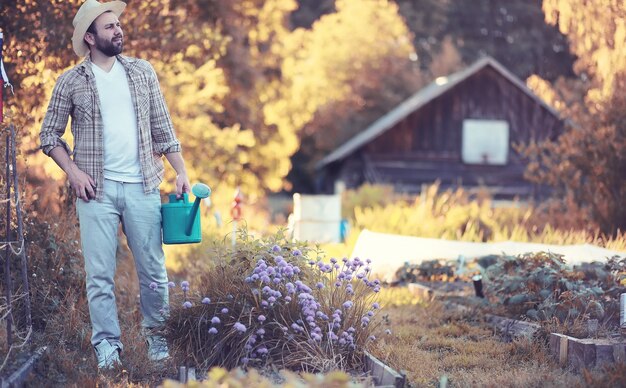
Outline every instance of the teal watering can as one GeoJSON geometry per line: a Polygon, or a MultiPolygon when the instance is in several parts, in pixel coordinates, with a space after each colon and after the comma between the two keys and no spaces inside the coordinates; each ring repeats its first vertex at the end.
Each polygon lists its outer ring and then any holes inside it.
{"type": "Polygon", "coordinates": [[[190,203],[188,199],[188,193],[183,193],[182,197],[177,199],[175,194],[169,194],[169,202],[161,205],[163,242],[165,244],[175,244],[198,243],[202,241],[201,230],[201,223],[199,214],[199,206],[201,200],[210,196],[211,190],[207,185],[199,183],[192,186],[192,192],[196,198],[194,202],[190,203]]]}

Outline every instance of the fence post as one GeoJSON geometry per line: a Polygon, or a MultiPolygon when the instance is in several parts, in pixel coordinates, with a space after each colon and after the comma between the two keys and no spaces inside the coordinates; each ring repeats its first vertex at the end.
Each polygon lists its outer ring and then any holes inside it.
{"type": "Polygon", "coordinates": [[[26,294],[25,303],[26,324],[28,329],[32,329],[31,305],[27,263],[26,248],[24,234],[22,206],[21,205],[19,190],[16,157],[16,137],[15,128],[12,123],[10,126],[12,158],[11,156],[13,179],[13,189],[15,201],[16,214],[18,226],[17,235],[17,241],[19,248],[19,255],[21,259],[21,265],[22,285],[26,294]]]}
{"type": "Polygon", "coordinates": [[[7,342],[8,349],[10,349],[12,344],[12,326],[13,322],[12,309],[12,287],[11,276],[10,253],[10,247],[11,239],[10,232],[11,210],[11,190],[10,167],[11,163],[9,162],[10,138],[9,132],[6,137],[5,163],[6,161],[6,178],[5,182],[6,186],[6,228],[5,263],[5,291],[7,302],[7,315],[6,320],[7,342]]]}

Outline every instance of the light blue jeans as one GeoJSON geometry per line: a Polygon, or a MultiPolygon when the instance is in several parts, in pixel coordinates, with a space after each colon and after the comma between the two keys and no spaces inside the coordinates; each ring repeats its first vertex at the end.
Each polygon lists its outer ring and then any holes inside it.
{"type": "Polygon", "coordinates": [[[128,244],[133,255],[140,284],[140,305],[143,316],[142,327],[146,329],[160,326],[164,322],[163,309],[168,302],[168,282],[161,236],[161,203],[158,189],[149,194],[144,194],[142,183],[124,183],[104,179],[104,200],[85,202],[81,199],[77,199],[76,206],[80,224],[81,243],[85,262],[87,294],[92,328],[91,342],[94,346],[104,339],[122,349],[114,288],[114,277],[116,269],[116,253],[118,245],[118,230],[120,223],[127,238],[128,244]],[[149,286],[154,282],[158,287],[154,290],[149,286]]]}

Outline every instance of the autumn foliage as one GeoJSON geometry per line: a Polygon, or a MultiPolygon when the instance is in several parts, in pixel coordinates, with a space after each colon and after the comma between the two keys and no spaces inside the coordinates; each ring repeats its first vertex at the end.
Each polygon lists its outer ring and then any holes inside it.
{"type": "MultiPolygon", "coordinates": [[[[478,0],[472,8],[459,1],[343,0],[319,2],[288,0],[208,1],[156,0],[147,2],[131,0],[122,18],[127,39],[124,53],[150,60],[156,69],[189,165],[190,179],[211,184],[217,197],[240,185],[251,201],[270,191],[290,189],[293,181],[312,189],[312,163],[411,94],[435,75],[446,75],[486,51],[525,77],[534,66],[538,73],[528,84],[560,110],[573,129],[556,144],[531,145],[529,178],[559,187],[559,196],[569,198],[579,207],[589,209],[595,223],[606,233],[624,228],[624,157],[623,98],[617,92],[623,88],[626,63],[624,4],[611,0],[593,2],[548,0],[543,2],[546,24],[531,18],[540,12],[538,5],[478,0]],[[541,55],[540,62],[561,63],[564,38],[576,59],[574,80],[568,70],[556,81],[554,65],[548,71],[528,54],[541,55]],[[545,38],[539,39],[521,32],[532,19],[531,29],[545,38]],[[463,29],[466,23],[473,32],[478,21],[485,25],[476,37],[463,29]],[[516,59],[528,58],[524,66],[516,59]],[[318,14],[305,15],[318,7],[318,14]]],[[[0,25],[5,35],[4,63],[15,87],[15,95],[6,97],[7,120],[17,125],[22,154],[28,166],[29,197],[48,210],[56,199],[63,172],[37,150],[39,129],[53,84],[61,72],[80,61],[71,51],[72,19],[81,1],[6,0],[0,10],[0,25]]]]}
{"type": "Polygon", "coordinates": [[[535,90],[543,86],[545,95],[560,110],[571,127],[558,141],[531,145],[528,149],[531,160],[527,175],[533,180],[550,184],[555,187],[559,198],[571,198],[576,205],[589,213],[591,222],[597,224],[604,233],[613,234],[626,229],[626,155],[626,98],[623,91],[626,85],[626,3],[609,0],[590,2],[582,0],[567,1],[547,0],[543,4],[547,22],[557,25],[568,37],[571,49],[579,58],[574,67],[579,77],[576,81],[560,79],[550,88],[534,79],[535,90]]]}
{"type": "MultiPolygon", "coordinates": [[[[295,0],[257,0],[241,2],[158,0],[148,2],[130,1],[121,19],[126,36],[125,54],[149,59],[156,69],[179,136],[181,140],[191,179],[209,183],[218,195],[239,185],[251,198],[268,191],[277,191],[290,186],[285,178],[291,167],[290,158],[300,146],[299,136],[303,130],[326,105],[334,103],[350,106],[362,104],[363,92],[380,90],[384,82],[395,74],[401,79],[410,77],[411,35],[394,4],[386,0],[365,2],[342,0],[336,2],[336,13],[322,16],[311,29],[293,28],[289,16],[299,6],[295,0]],[[369,34],[370,30],[379,31],[378,35],[369,34]]],[[[9,98],[10,119],[20,128],[21,148],[30,166],[29,173],[44,181],[43,177],[62,178],[62,172],[37,150],[39,129],[52,87],[60,73],[80,61],[71,50],[72,19],[81,1],[54,2],[26,0],[9,2],[0,12],[0,24],[6,36],[5,61],[16,88],[16,96],[9,98]]],[[[58,190],[39,190],[37,195],[58,190]]]]}

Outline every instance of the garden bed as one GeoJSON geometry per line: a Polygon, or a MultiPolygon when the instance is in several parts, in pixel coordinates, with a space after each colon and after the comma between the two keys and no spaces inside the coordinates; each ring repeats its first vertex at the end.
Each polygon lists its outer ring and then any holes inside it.
{"type": "MultiPolygon", "coordinates": [[[[363,375],[354,376],[354,380],[368,383],[365,385],[383,388],[384,387],[403,388],[406,383],[406,376],[396,371],[366,351],[364,355],[363,375]]],[[[189,368],[182,366],[178,368],[178,381],[181,383],[187,383],[193,381],[201,381],[207,378],[208,372],[202,372],[198,373],[194,367],[189,368]]],[[[284,379],[280,373],[268,367],[261,371],[260,374],[266,377],[275,384],[279,384],[284,383],[284,379]]]]}
{"type": "Polygon", "coordinates": [[[623,338],[607,339],[595,339],[591,338],[583,339],[579,339],[565,335],[556,333],[551,333],[550,338],[550,351],[554,359],[558,361],[560,365],[573,368],[578,371],[582,370],[583,368],[588,369],[599,367],[614,363],[626,363],[626,342],[623,338]]]}
{"type": "Polygon", "coordinates": [[[367,352],[365,354],[365,372],[373,378],[375,387],[387,387],[404,388],[406,381],[406,375],[399,373],[372,355],[367,352]]]}
{"type": "MultiPolygon", "coordinates": [[[[613,334],[612,338],[577,338],[563,334],[552,332],[549,336],[549,352],[552,358],[563,367],[570,367],[576,371],[601,367],[611,364],[626,362],[626,340],[620,335],[613,334]]],[[[483,313],[485,322],[500,333],[506,341],[511,341],[522,337],[531,340],[542,330],[542,326],[538,323],[500,316],[495,314],[483,313]]],[[[435,290],[418,283],[411,283],[408,287],[411,292],[419,297],[430,301],[437,297],[450,309],[464,313],[477,312],[476,303],[471,307],[467,305],[458,303],[460,299],[455,299],[455,303],[446,298],[446,293],[439,290],[435,290]]],[[[475,297],[470,297],[473,302],[477,302],[475,297]]]]}

